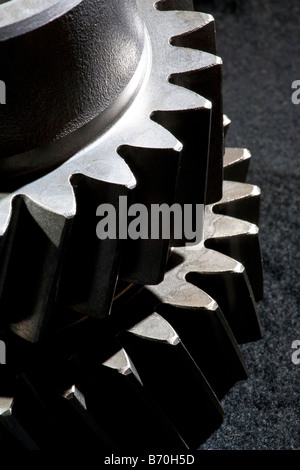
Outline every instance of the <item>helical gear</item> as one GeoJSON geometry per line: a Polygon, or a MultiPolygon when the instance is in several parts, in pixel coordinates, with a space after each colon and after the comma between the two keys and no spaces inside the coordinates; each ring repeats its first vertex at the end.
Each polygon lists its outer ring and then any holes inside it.
{"type": "MultiPolygon", "coordinates": [[[[21,60],[17,52],[4,81],[7,89],[7,102],[0,110],[6,116],[0,179],[6,192],[0,202],[0,303],[2,338],[7,348],[7,367],[1,368],[0,405],[0,442],[8,448],[45,449],[84,445],[113,450],[196,449],[222,423],[223,409],[219,401],[237,381],[247,378],[247,369],[238,344],[259,339],[261,334],[256,305],[262,294],[262,275],[258,225],[260,190],[245,182],[250,155],[246,149],[224,148],[224,137],[230,121],[223,115],[221,78],[222,62],[216,55],[214,19],[209,15],[195,12],[190,0],[132,0],[107,2],[77,0],[68,2],[48,1],[46,10],[36,1],[35,23],[30,22],[30,12],[16,9],[19,20],[14,24],[9,16],[10,2],[4,3],[0,28],[0,54],[6,57],[20,37],[25,38],[23,54],[32,54],[32,36],[40,37],[43,45],[51,40],[44,28],[55,31],[54,41],[66,39],[68,63],[77,80],[84,80],[86,74],[94,89],[84,88],[84,97],[74,97],[74,106],[59,115],[64,130],[49,118],[38,126],[39,112],[47,113],[38,96],[34,98],[33,122],[24,124],[26,131],[16,131],[16,142],[11,142],[11,122],[16,122],[16,109],[9,107],[10,74],[21,60]],[[109,203],[116,207],[120,195],[150,208],[152,204],[203,204],[203,238],[197,245],[188,246],[185,240],[101,240],[96,237],[96,210],[101,203],[109,203]],[[105,48],[96,34],[103,21],[113,21],[116,11],[124,12],[124,30],[114,30],[105,48]],[[92,53],[94,61],[86,63],[82,45],[88,36],[78,26],[78,20],[85,10],[84,25],[94,16],[92,53]],[[98,47],[103,51],[112,48],[103,67],[100,86],[94,75],[99,73],[98,47]],[[119,71],[110,87],[110,70],[119,71]],[[124,50],[116,47],[123,40],[124,50]]],[[[41,53],[38,63],[49,94],[41,97],[47,105],[58,109],[72,102],[72,96],[66,96],[66,73],[53,90],[46,78],[47,61],[41,53]]],[[[25,96],[21,104],[28,106],[25,96]]]]}

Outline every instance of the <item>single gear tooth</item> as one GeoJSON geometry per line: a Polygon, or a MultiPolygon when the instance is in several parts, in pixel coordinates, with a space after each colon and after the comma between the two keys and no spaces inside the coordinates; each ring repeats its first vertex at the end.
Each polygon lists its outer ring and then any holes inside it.
{"type": "Polygon", "coordinates": [[[57,402],[57,411],[59,414],[61,424],[64,428],[64,433],[67,438],[68,445],[70,442],[70,448],[73,449],[77,446],[81,448],[88,449],[96,448],[100,451],[115,451],[117,450],[114,445],[109,439],[105,433],[91,415],[88,413],[85,398],[75,385],[74,385],[62,394],[62,400],[57,402]]]}
{"type": "Polygon", "coordinates": [[[199,70],[182,73],[175,73],[168,78],[170,82],[190,89],[202,95],[212,103],[211,132],[214,137],[210,143],[206,194],[206,204],[210,204],[216,202],[221,199],[222,195],[223,167],[224,139],[222,100],[222,92],[221,88],[222,78],[221,60],[218,57],[210,56],[215,57],[209,67],[199,70]]]}
{"type": "Polygon", "coordinates": [[[206,208],[207,223],[205,224],[204,231],[204,236],[205,242],[212,238],[219,238],[242,235],[245,234],[256,235],[259,230],[257,226],[244,220],[222,215],[216,214],[213,211],[213,205],[207,205],[206,208]]]}
{"type": "Polygon", "coordinates": [[[121,349],[100,364],[97,357],[78,357],[75,364],[78,383],[82,383],[81,387],[85,394],[88,409],[95,419],[100,424],[111,439],[119,451],[137,450],[141,448],[148,450],[160,449],[160,444],[163,438],[167,448],[186,448],[176,432],[150,395],[146,391],[136,370],[125,350],[121,349]]]}
{"type": "Polygon", "coordinates": [[[238,346],[237,341],[230,328],[223,314],[219,308],[213,309],[197,308],[183,308],[176,305],[169,305],[163,304],[157,308],[158,313],[169,322],[180,335],[189,352],[199,368],[206,378],[213,391],[219,399],[223,398],[228,391],[234,386],[237,381],[248,379],[248,374],[246,364],[238,346]],[[222,356],[222,363],[220,363],[220,356],[222,356]]]}
{"type": "MultiPolygon", "coordinates": [[[[178,308],[197,309],[216,310],[217,306],[214,300],[208,295],[197,287],[185,281],[185,277],[188,272],[189,267],[187,271],[180,265],[173,270],[167,271],[163,282],[156,286],[147,286],[148,290],[156,295],[161,303],[168,304],[178,308]]],[[[181,263],[185,262],[184,257],[181,263]]],[[[175,249],[175,256],[177,254],[175,249]]]]}
{"type": "Polygon", "coordinates": [[[7,397],[0,397],[0,424],[4,427],[5,431],[9,433],[17,444],[24,450],[40,450],[36,444],[31,438],[22,426],[14,415],[14,399],[7,397]]]}
{"type": "Polygon", "coordinates": [[[221,406],[206,380],[188,353],[174,329],[158,314],[154,313],[127,331],[122,333],[119,338],[122,344],[134,362],[145,388],[151,393],[184,440],[190,448],[197,448],[201,442],[207,438],[221,422],[223,413],[221,406]],[[193,433],[196,426],[197,436],[193,433]]]}
{"type": "Polygon", "coordinates": [[[183,143],[183,147],[180,159],[180,169],[177,180],[175,196],[175,202],[182,204],[203,204],[205,197],[206,178],[208,161],[210,128],[211,120],[211,106],[209,102],[205,107],[198,109],[192,109],[184,111],[157,111],[153,113],[152,119],[159,123],[170,131],[183,143]]]}
{"type": "Polygon", "coordinates": [[[176,22],[180,19],[180,23],[181,29],[177,28],[177,26],[170,31],[170,36],[172,36],[170,40],[171,45],[179,47],[186,47],[201,50],[201,51],[216,55],[217,54],[216,45],[216,34],[214,18],[210,15],[202,13],[196,13],[191,12],[188,16],[186,12],[183,13],[177,12],[173,14],[176,22]]]}
{"type": "Polygon", "coordinates": [[[202,289],[216,301],[225,317],[238,343],[243,343],[257,340],[261,338],[261,331],[255,301],[245,268],[240,263],[229,257],[214,251],[200,249],[199,259],[196,258],[192,264],[187,263],[187,267],[186,280],[202,289]]]}
{"type": "MultiPolygon", "coordinates": [[[[177,154],[172,149],[168,152],[164,151],[128,147],[124,147],[119,150],[122,156],[132,169],[138,180],[143,182],[143,184],[138,184],[135,192],[134,203],[142,204],[149,209],[152,203],[160,204],[165,203],[172,205],[174,199],[175,186],[178,164],[177,154]]],[[[170,240],[166,239],[154,239],[148,238],[148,231],[142,239],[133,240],[127,239],[121,269],[121,277],[128,282],[156,284],[162,280],[165,270],[170,240]],[[153,259],[159,260],[154,264],[153,259]]],[[[148,230],[151,224],[148,222],[148,230]]]]}
{"type": "Polygon", "coordinates": [[[23,196],[14,197],[12,216],[7,232],[4,237],[1,253],[2,258],[0,284],[1,294],[1,314],[12,330],[20,336],[30,341],[37,341],[44,329],[53,307],[55,293],[54,288],[57,278],[61,247],[64,242],[64,236],[68,229],[68,220],[59,215],[47,211],[43,208],[38,206],[27,197],[23,196]],[[32,267],[32,274],[28,277],[28,266],[32,267]],[[19,263],[19,270],[15,269],[15,263],[19,263]]]}
{"type": "Polygon", "coordinates": [[[156,295],[161,303],[155,310],[169,322],[179,335],[193,358],[219,399],[223,397],[235,383],[248,377],[247,369],[242,355],[238,347],[236,340],[216,302],[203,291],[186,281],[185,277],[181,278],[183,274],[180,265],[166,272],[163,282],[157,286],[146,287],[149,291],[156,295]],[[222,363],[218,360],[222,354],[222,363]]]}
{"type": "Polygon", "coordinates": [[[260,203],[260,199],[261,191],[257,186],[248,184],[228,181],[223,181],[223,196],[221,200],[213,206],[213,212],[217,214],[224,215],[247,221],[256,225],[259,225],[260,203]]]}
{"type": "Polygon", "coordinates": [[[166,272],[166,282],[156,287],[160,292],[164,302],[181,307],[201,306],[207,309],[211,309],[209,302],[212,298],[217,302],[228,323],[239,343],[256,340],[262,336],[253,294],[244,266],[236,260],[216,251],[205,248],[202,243],[193,247],[172,249],[179,258],[183,259],[176,269],[176,276],[166,272]],[[205,291],[198,293],[198,301],[196,289],[189,289],[190,295],[182,296],[184,300],[178,301],[179,294],[187,290],[183,283],[184,279],[205,291]],[[168,281],[168,276],[172,276],[172,282],[168,281]],[[169,292],[169,285],[174,285],[169,292]]]}
{"type": "Polygon", "coordinates": [[[207,207],[208,222],[206,226],[205,241],[205,246],[231,257],[235,259],[244,265],[256,300],[261,299],[263,294],[263,284],[262,257],[259,238],[259,230],[257,226],[248,222],[230,217],[211,213],[213,208],[207,207]],[[210,211],[210,217],[208,214],[210,211]]]}
{"type": "Polygon", "coordinates": [[[225,148],[224,161],[224,179],[226,180],[240,182],[245,182],[248,172],[251,155],[249,150],[241,148],[229,148],[225,148]]]}
{"type": "Polygon", "coordinates": [[[78,175],[72,178],[72,182],[76,196],[76,216],[72,222],[71,231],[68,238],[68,243],[64,253],[64,261],[60,273],[57,300],[61,303],[84,315],[101,318],[109,314],[119,272],[120,241],[116,239],[99,239],[95,233],[95,215],[100,204],[111,204],[116,210],[116,217],[119,218],[119,197],[130,197],[128,189],[123,186],[100,181],[83,176],[78,175]]]}

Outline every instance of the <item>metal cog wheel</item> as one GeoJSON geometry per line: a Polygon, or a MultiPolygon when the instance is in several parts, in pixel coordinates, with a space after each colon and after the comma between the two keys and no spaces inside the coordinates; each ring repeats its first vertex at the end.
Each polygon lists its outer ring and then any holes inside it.
{"type": "Polygon", "coordinates": [[[7,95],[5,105],[0,107],[0,180],[3,196],[0,202],[0,285],[1,339],[6,343],[7,365],[0,369],[0,445],[8,449],[62,449],[88,446],[107,451],[197,449],[222,422],[223,412],[220,400],[237,381],[247,378],[247,368],[238,344],[259,339],[261,334],[255,303],[262,297],[262,272],[258,228],[260,190],[245,182],[250,156],[248,150],[224,148],[224,137],[230,122],[222,110],[222,60],[217,57],[214,20],[210,15],[194,12],[191,0],[113,0],[100,2],[95,0],[33,0],[29,9],[22,0],[0,2],[0,56],[7,95]],[[185,240],[100,240],[96,237],[97,207],[106,202],[118,207],[119,196],[127,196],[133,203],[154,204],[203,204],[203,238],[199,244],[190,247],[185,240]]]}

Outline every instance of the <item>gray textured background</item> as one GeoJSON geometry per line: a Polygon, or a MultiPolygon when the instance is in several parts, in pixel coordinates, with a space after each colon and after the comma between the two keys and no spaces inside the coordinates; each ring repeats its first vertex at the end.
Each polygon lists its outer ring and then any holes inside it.
{"type": "Polygon", "coordinates": [[[226,413],[223,426],[200,448],[226,450],[283,450],[300,449],[300,365],[294,365],[291,360],[291,343],[300,337],[299,287],[300,283],[299,227],[300,193],[300,105],[296,106],[291,103],[291,85],[294,80],[300,80],[300,2],[296,0],[285,1],[231,0],[204,1],[196,1],[199,10],[210,12],[215,16],[217,28],[218,52],[224,62],[224,112],[230,116],[232,122],[226,145],[248,147],[253,155],[248,181],[261,187],[262,195],[261,221],[260,225],[265,277],[265,298],[258,306],[264,334],[263,340],[242,347],[252,377],[248,381],[237,384],[222,402],[226,413]]]}

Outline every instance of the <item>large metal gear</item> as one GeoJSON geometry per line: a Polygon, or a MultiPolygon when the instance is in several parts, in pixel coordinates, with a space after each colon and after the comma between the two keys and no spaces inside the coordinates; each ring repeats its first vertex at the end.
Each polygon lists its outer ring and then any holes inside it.
{"type": "Polygon", "coordinates": [[[6,104],[0,106],[0,179],[3,196],[0,202],[1,251],[0,286],[1,338],[7,346],[7,366],[0,369],[0,443],[7,448],[46,449],[91,446],[106,450],[196,449],[222,423],[223,409],[219,401],[236,382],[247,377],[247,369],[238,344],[259,339],[261,334],[255,303],[262,297],[261,255],[257,228],[260,192],[257,187],[245,183],[250,154],[246,149],[224,149],[224,134],[230,122],[222,112],[221,59],[216,54],[214,19],[209,15],[195,12],[190,0],[113,0],[100,2],[96,0],[33,0],[29,9],[22,0],[1,3],[0,41],[1,77],[6,86],[6,104]],[[96,209],[102,202],[117,206],[119,195],[149,207],[153,204],[205,204],[203,239],[197,246],[188,246],[185,240],[99,240],[96,236],[96,209]]]}

